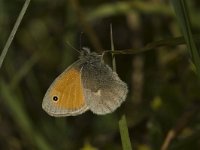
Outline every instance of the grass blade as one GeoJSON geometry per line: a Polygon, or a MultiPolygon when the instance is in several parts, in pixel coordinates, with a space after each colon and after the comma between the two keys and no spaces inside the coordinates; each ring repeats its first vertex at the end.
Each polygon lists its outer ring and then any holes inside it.
{"type": "Polygon", "coordinates": [[[177,18],[178,22],[180,26],[184,37],[189,51],[189,53],[194,64],[196,66],[197,74],[200,80],[200,56],[196,45],[195,44],[192,34],[190,23],[190,22],[187,9],[186,4],[184,0],[171,0],[171,2],[174,8],[177,18]]]}
{"type": "Polygon", "coordinates": [[[0,68],[1,68],[6,55],[11,44],[17,31],[19,26],[26,11],[29,5],[30,1],[31,0],[26,0],[18,17],[16,22],[15,23],[15,24],[12,30],[6,43],[2,51],[0,58],[0,68]]]}
{"type": "Polygon", "coordinates": [[[33,142],[38,149],[39,150],[52,150],[52,149],[43,136],[37,131],[34,128],[31,121],[28,116],[25,110],[23,105],[19,100],[12,90],[11,90],[5,81],[0,78],[0,94],[4,101],[4,103],[9,109],[12,114],[13,119],[15,122],[19,127],[24,134],[28,137],[30,141],[33,140],[33,142]]]}
{"type": "MultiPolygon", "coordinates": [[[[111,46],[111,51],[115,52],[114,51],[114,46],[113,37],[112,24],[110,24],[110,32],[111,46]]],[[[112,60],[113,70],[116,71],[116,60],[114,55],[112,52],[112,60]]]]}
{"type": "Polygon", "coordinates": [[[119,125],[120,133],[122,144],[123,150],[132,150],[132,148],[129,135],[128,130],[126,119],[125,115],[122,115],[121,119],[119,121],[119,125]]]}
{"type": "MultiPolygon", "coordinates": [[[[129,135],[128,130],[128,128],[125,115],[122,115],[122,116],[119,121],[119,127],[120,133],[122,144],[123,150],[132,150],[132,148],[129,135]]],[[[112,23],[110,26],[111,46],[111,51],[115,52],[114,51],[114,47],[113,36],[112,27],[112,23]]],[[[113,69],[116,73],[116,61],[114,55],[115,54],[112,54],[112,59],[113,69]]]]}

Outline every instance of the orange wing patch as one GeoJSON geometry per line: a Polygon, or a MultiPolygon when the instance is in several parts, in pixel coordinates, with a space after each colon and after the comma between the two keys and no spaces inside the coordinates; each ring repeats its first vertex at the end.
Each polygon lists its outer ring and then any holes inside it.
{"type": "Polygon", "coordinates": [[[71,68],[72,69],[70,69],[62,74],[58,78],[53,86],[53,88],[50,94],[52,97],[53,98],[54,96],[58,96],[58,100],[54,103],[58,106],[56,107],[72,110],[79,109],[85,105],[85,101],[84,97],[82,84],[81,81],[81,75],[79,70],[71,68]]]}

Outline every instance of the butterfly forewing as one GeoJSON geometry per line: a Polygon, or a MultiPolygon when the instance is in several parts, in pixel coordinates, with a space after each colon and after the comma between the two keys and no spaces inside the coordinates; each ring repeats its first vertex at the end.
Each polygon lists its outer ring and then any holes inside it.
{"type": "Polygon", "coordinates": [[[65,70],[62,74],[57,77],[50,87],[45,95],[42,105],[44,110],[49,114],[53,116],[64,116],[77,115],[87,110],[87,106],[86,106],[82,83],[81,78],[81,62],[77,61],[65,70]]]}

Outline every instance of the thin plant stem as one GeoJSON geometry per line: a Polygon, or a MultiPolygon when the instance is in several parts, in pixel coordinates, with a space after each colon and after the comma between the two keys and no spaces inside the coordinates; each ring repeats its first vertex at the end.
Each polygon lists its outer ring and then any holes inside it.
{"type": "MultiPolygon", "coordinates": [[[[123,114],[119,121],[119,128],[121,139],[123,150],[132,150],[132,148],[129,135],[128,130],[128,128],[125,115],[123,114]]],[[[110,26],[110,30],[111,46],[111,51],[114,52],[114,45],[113,38],[112,23],[110,26]]],[[[112,53],[112,59],[113,69],[116,73],[116,61],[114,56],[112,53]]]]}
{"type": "Polygon", "coordinates": [[[29,5],[30,1],[31,0],[26,0],[18,17],[16,22],[15,23],[15,24],[12,30],[6,43],[2,51],[0,58],[0,68],[1,68],[6,55],[11,44],[17,31],[20,24],[27,9],[29,5]]]}
{"type": "MultiPolygon", "coordinates": [[[[111,51],[115,52],[114,51],[114,46],[113,37],[112,24],[110,24],[110,32],[111,46],[111,51]]],[[[112,58],[113,70],[116,71],[116,60],[114,55],[112,52],[112,58]]]]}
{"type": "Polygon", "coordinates": [[[123,150],[132,150],[132,148],[131,144],[128,130],[127,123],[125,115],[122,115],[119,121],[119,127],[120,133],[122,144],[123,150]]]}

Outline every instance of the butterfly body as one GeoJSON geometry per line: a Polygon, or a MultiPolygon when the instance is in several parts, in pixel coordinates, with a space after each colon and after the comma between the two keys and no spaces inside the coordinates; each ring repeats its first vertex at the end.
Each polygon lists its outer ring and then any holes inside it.
{"type": "Polygon", "coordinates": [[[125,101],[126,97],[128,91],[127,86],[109,66],[104,63],[102,59],[102,55],[98,55],[97,53],[91,53],[88,51],[84,51],[80,56],[79,60],[74,63],[65,70],[62,74],[57,77],[47,91],[45,95],[43,100],[42,107],[49,115],[57,117],[68,116],[73,116],[81,114],[86,111],[90,109],[93,113],[101,115],[113,112],[117,108],[120,106],[123,101],[125,101]]]}

